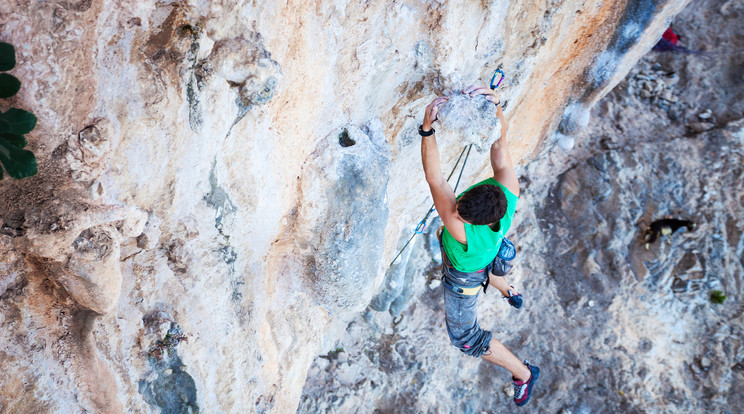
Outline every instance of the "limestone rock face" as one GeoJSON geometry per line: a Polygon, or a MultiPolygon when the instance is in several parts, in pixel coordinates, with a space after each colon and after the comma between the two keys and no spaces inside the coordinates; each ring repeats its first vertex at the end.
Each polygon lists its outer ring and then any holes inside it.
{"type": "MultiPolygon", "coordinates": [[[[739,199],[743,193],[739,177],[743,172],[739,155],[725,156],[729,149],[738,154],[744,139],[743,123],[739,122],[722,129],[718,133],[641,146],[634,152],[610,151],[591,158],[562,176],[545,204],[546,210],[560,203],[560,209],[539,212],[543,231],[553,223],[547,242],[557,254],[546,257],[550,277],[562,287],[557,290],[560,303],[565,309],[591,305],[607,311],[580,319],[592,326],[612,326],[613,330],[590,329],[598,335],[590,335],[567,348],[578,357],[590,346],[598,349],[604,345],[624,348],[633,354],[599,356],[595,370],[604,364],[617,372],[626,398],[639,407],[644,393],[663,395],[681,411],[722,410],[729,405],[728,394],[740,394],[741,387],[723,378],[737,362],[737,339],[744,327],[736,318],[742,316],[736,298],[723,307],[710,301],[712,291],[736,291],[741,283],[742,262],[738,252],[744,222],[738,219],[744,211],[739,199]],[[696,224],[693,231],[683,228],[647,245],[642,230],[666,216],[691,220],[696,224]],[[707,377],[715,385],[709,401],[681,398],[688,393],[703,394],[704,380],[694,367],[701,351],[710,347],[716,367],[707,377]],[[638,375],[660,379],[649,381],[653,386],[635,381],[638,375]],[[730,340],[733,349],[712,351],[730,340]],[[705,341],[711,331],[720,336],[719,340],[705,341]],[[609,209],[616,209],[620,214],[609,216],[609,209]],[[689,338],[696,338],[697,346],[692,346],[689,338]],[[722,329],[712,328],[718,324],[726,325],[722,329]],[[583,249],[575,248],[580,239],[583,249]],[[656,175],[646,174],[652,167],[656,175]]],[[[579,399],[578,405],[594,405],[590,399],[579,399]]]]}
{"type": "Polygon", "coordinates": [[[272,96],[281,76],[281,70],[279,64],[271,58],[271,54],[264,48],[261,35],[257,33],[250,33],[251,39],[247,39],[243,36],[235,38],[218,41],[213,47],[208,60],[211,64],[215,72],[226,80],[232,85],[238,87],[240,98],[243,104],[247,106],[266,103],[272,96]]]}
{"type": "Polygon", "coordinates": [[[300,249],[297,254],[302,256],[305,268],[310,270],[309,281],[318,301],[331,311],[360,310],[366,306],[375,290],[374,282],[382,264],[383,246],[380,242],[384,237],[384,230],[388,217],[388,211],[385,193],[390,172],[390,152],[378,122],[364,128],[367,132],[357,127],[347,127],[333,133],[321,142],[316,150],[311,153],[303,170],[304,179],[300,186],[301,197],[298,201],[297,224],[289,230],[294,235],[300,249]]]}
{"type": "MultiPolygon", "coordinates": [[[[524,308],[512,309],[493,288],[479,298],[479,322],[518,355],[541,367],[544,373],[529,404],[540,412],[641,412],[642,407],[673,412],[728,411],[741,404],[744,376],[741,366],[744,329],[740,293],[744,268],[741,252],[744,217],[741,151],[744,147],[744,119],[711,133],[637,145],[633,150],[618,149],[601,152],[565,172],[543,193],[536,178],[520,198],[522,217],[509,237],[519,249],[517,265],[508,278],[525,296],[524,308]],[[691,219],[698,224],[694,231],[678,230],[645,247],[644,233],[652,221],[667,216],[691,219]],[[721,305],[711,301],[710,294],[717,289],[728,296],[721,305]],[[711,177],[697,173],[703,170],[716,177],[717,189],[709,186],[711,177]]],[[[398,278],[399,289],[416,295],[402,311],[389,307],[389,313],[369,312],[350,321],[311,366],[299,412],[398,410],[416,412],[435,411],[446,399],[448,409],[458,412],[481,412],[495,406],[508,410],[512,402],[510,376],[498,367],[465,356],[449,344],[445,327],[441,287],[428,288],[441,274],[426,248],[420,244],[412,249],[405,273],[410,279],[398,278]],[[349,355],[343,362],[330,350],[342,349],[349,355]]],[[[543,160],[529,164],[529,168],[542,169],[543,160]]]]}
{"type": "MultiPolygon", "coordinates": [[[[0,8],[3,30],[0,40],[16,45],[18,64],[12,73],[24,83],[18,96],[0,105],[28,109],[40,119],[27,146],[39,158],[40,174],[22,181],[0,181],[0,401],[0,411],[19,412],[292,412],[297,408],[308,371],[326,333],[351,319],[381,291],[389,263],[430,201],[420,164],[417,130],[425,106],[438,95],[461,85],[486,82],[500,64],[508,77],[499,89],[511,123],[509,135],[515,161],[534,155],[554,140],[554,130],[573,135],[589,121],[588,112],[646,53],[686,1],[610,2],[605,1],[281,2],[228,0],[168,2],[128,1],[58,1],[3,4],[0,8]]],[[[460,135],[439,134],[443,169],[450,169],[463,145],[460,135]]],[[[415,296],[399,290],[379,306],[400,314],[415,296]]],[[[480,178],[488,165],[487,156],[470,159],[462,182],[480,178]]],[[[404,362],[387,349],[378,361],[389,372],[404,362]]],[[[409,286],[423,281],[409,276],[402,278],[409,286]]],[[[432,292],[433,281],[413,292],[432,292]]],[[[338,379],[349,386],[353,375],[346,373],[338,379]]],[[[428,351],[411,347],[409,357],[428,351]]]]}

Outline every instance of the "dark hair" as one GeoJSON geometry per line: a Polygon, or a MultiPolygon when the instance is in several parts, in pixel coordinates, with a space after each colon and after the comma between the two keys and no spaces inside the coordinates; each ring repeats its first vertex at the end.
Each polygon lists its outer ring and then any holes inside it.
{"type": "Polygon", "coordinates": [[[472,224],[479,225],[484,225],[493,224],[499,222],[506,212],[507,206],[506,196],[501,188],[495,185],[489,184],[484,184],[473,188],[464,193],[458,200],[457,211],[462,219],[472,224]]]}

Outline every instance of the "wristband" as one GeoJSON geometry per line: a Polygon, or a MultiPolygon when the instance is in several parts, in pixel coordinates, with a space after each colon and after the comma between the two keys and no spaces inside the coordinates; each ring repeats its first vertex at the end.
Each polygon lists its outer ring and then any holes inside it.
{"type": "Polygon", "coordinates": [[[424,126],[422,125],[420,125],[418,131],[419,135],[420,135],[423,137],[425,137],[433,135],[435,132],[434,128],[432,128],[428,131],[423,131],[422,127],[424,126]]]}

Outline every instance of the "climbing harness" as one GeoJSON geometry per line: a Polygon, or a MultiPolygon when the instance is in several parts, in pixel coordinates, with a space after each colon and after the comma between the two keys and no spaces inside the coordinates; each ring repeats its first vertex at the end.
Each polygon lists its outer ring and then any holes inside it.
{"type": "MultiPolygon", "coordinates": [[[[442,280],[443,285],[452,292],[468,296],[473,296],[479,294],[482,287],[484,294],[485,294],[488,283],[488,274],[481,285],[474,287],[466,287],[453,283],[448,277],[443,275],[442,280]]],[[[455,269],[447,257],[442,244],[441,237],[442,228],[441,227],[437,233],[437,237],[439,241],[439,245],[442,256],[443,265],[451,269],[455,269]]],[[[481,273],[485,270],[483,269],[476,273],[481,273]]]]}
{"type": "Polygon", "coordinates": [[[474,287],[464,287],[453,283],[449,281],[447,277],[442,277],[442,283],[450,290],[456,293],[468,296],[472,296],[477,295],[480,291],[482,287],[481,285],[474,287]]]}
{"type": "Polygon", "coordinates": [[[505,74],[504,73],[501,69],[497,69],[494,73],[490,83],[490,89],[494,90],[494,89],[498,88],[501,83],[505,78],[505,74]],[[497,74],[501,74],[501,76],[495,86],[494,84],[494,80],[495,82],[497,74]]]}
{"type": "MultiPolygon", "coordinates": [[[[391,262],[389,266],[390,268],[402,253],[411,241],[415,235],[423,233],[426,227],[427,221],[432,212],[436,209],[435,208],[433,203],[425,216],[418,224],[414,232],[405,244],[391,262]]],[[[459,175],[455,186],[454,191],[456,193],[462,175],[473,144],[469,144],[464,147],[459,156],[452,170],[447,179],[448,183],[454,173],[464,154],[465,158],[459,175]],[[467,155],[466,153],[467,148],[467,155]]]]}

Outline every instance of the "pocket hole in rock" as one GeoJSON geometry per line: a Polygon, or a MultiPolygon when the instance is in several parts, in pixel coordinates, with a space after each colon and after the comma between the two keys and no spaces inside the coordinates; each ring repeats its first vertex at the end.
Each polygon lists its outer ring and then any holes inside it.
{"type": "Polygon", "coordinates": [[[339,144],[343,147],[348,147],[352,146],[356,144],[356,142],[350,137],[347,129],[344,129],[339,135],[339,144]]]}

